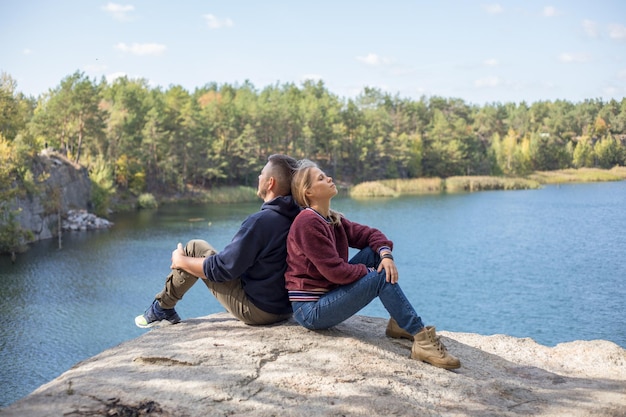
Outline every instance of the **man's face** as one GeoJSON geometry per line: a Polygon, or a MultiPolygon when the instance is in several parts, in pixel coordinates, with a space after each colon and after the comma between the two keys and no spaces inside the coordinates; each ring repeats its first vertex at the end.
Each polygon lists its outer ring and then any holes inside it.
{"type": "Polygon", "coordinates": [[[268,162],[264,167],[261,172],[258,178],[258,183],[257,196],[264,200],[267,194],[268,189],[267,189],[270,176],[269,174],[270,168],[270,163],[268,162]]]}

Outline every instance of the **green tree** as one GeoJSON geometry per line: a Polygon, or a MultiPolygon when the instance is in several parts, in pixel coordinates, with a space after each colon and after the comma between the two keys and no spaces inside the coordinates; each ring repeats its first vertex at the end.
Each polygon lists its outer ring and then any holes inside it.
{"type": "Polygon", "coordinates": [[[80,72],[76,72],[62,80],[60,86],[40,98],[35,114],[32,125],[35,135],[41,137],[47,142],[71,155],[74,162],[79,163],[84,145],[88,146],[97,141],[104,131],[103,119],[105,114],[99,107],[99,90],[95,83],[80,72]]]}
{"type": "Polygon", "coordinates": [[[0,253],[12,253],[19,252],[30,238],[30,233],[22,228],[17,220],[17,216],[20,211],[12,203],[18,197],[23,197],[25,194],[25,188],[19,186],[19,179],[25,175],[19,172],[25,169],[25,159],[13,145],[0,133],[0,253]]]}
{"type": "Polygon", "coordinates": [[[116,78],[111,85],[102,87],[102,98],[100,107],[106,111],[106,141],[104,145],[98,146],[99,153],[105,155],[111,160],[117,160],[121,155],[125,155],[129,158],[142,160],[146,159],[145,150],[143,139],[144,128],[147,122],[147,114],[150,110],[149,103],[149,90],[147,81],[142,79],[130,80],[126,77],[116,78]]]}
{"type": "Polygon", "coordinates": [[[10,141],[14,140],[20,133],[24,133],[25,128],[32,115],[34,107],[34,100],[25,98],[22,94],[17,91],[17,83],[11,76],[4,72],[0,72],[0,134],[6,139],[10,141]]]}
{"type": "Polygon", "coordinates": [[[577,168],[588,167],[594,167],[594,150],[592,145],[591,140],[588,136],[581,136],[578,140],[573,153],[573,166],[577,168]]]}
{"type": "Polygon", "coordinates": [[[625,156],[624,147],[609,134],[595,144],[594,149],[598,165],[601,168],[609,169],[617,165],[624,165],[625,161],[624,154],[625,156]]]}

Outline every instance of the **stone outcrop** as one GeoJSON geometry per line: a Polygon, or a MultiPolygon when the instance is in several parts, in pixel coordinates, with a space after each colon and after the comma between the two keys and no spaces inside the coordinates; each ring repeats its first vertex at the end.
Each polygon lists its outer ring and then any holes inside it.
{"type": "Polygon", "coordinates": [[[76,231],[95,230],[112,227],[113,223],[105,219],[100,218],[95,215],[84,210],[69,210],[67,213],[65,218],[62,223],[62,230],[76,231]]]}
{"type": "MultiPolygon", "coordinates": [[[[91,199],[91,183],[87,169],[70,161],[62,154],[46,149],[39,154],[33,162],[32,171],[36,178],[44,178],[42,190],[38,195],[32,193],[16,201],[13,208],[20,208],[17,220],[22,228],[33,232],[33,241],[48,239],[58,235],[59,227],[58,212],[64,219],[70,210],[82,211],[86,212],[90,209],[91,199]],[[58,207],[53,208],[51,202],[58,199],[58,207]]],[[[88,224],[78,225],[78,230],[89,228],[88,224]]]]}
{"type": "Polygon", "coordinates": [[[312,332],[290,321],[274,326],[253,327],[243,324],[224,312],[154,329],[136,339],[123,343],[79,364],[0,412],[0,416],[181,416],[383,416],[391,415],[414,416],[624,416],[626,409],[626,350],[609,341],[576,341],[547,348],[532,341],[502,335],[486,336],[465,333],[439,332],[448,349],[462,359],[462,367],[454,371],[447,371],[408,358],[412,342],[386,338],[384,334],[386,319],[356,316],[330,330],[312,332]]]}

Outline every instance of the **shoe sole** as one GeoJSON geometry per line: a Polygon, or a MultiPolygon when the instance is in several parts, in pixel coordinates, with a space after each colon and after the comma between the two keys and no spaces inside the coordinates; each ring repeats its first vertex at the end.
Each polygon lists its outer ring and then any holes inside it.
{"type": "Polygon", "coordinates": [[[173,325],[179,323],[180,321],[173,323],[165,319],[157,321],[152,322],[144,325],[140,320],[144,319],[143,315],[142,315],[135,317],[135,323],[137,327],[145,329],[148,328],[165,326],[166,325],[173,325]]]}
{"type": "Polygon", "coordinates": [[[422,362],[427,363],[433,366],[448,370],[457,369],[461,367],[461,364],[455,365],[449,365],[431,362],[426,359],[411,354],[411,359],[422,361],[422,362]]]}
{"type": "Polygon", "coordinates": [[[390,338],[397,339],[403,339],[407,340],[414,341],[414,338],[410,335],[405,335],[398,333],[390,332],[386,332],[386,336],[390,338]]]}

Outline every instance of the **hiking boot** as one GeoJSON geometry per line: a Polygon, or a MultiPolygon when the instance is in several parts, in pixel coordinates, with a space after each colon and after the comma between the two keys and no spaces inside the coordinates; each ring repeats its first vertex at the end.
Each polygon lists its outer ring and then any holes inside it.
{"type": "Polygon", "coordinates": [[[405,330],[400,327],[397,323],[395,319],[390,318],[386,329],[386,336],[393,338],[402,338],[407,339],[413,341],[415,337],[405,330]]]}
{"type": "Polygon", "coordinates": [[[164,320],[165,320],[172,324],[179,323],[181,320],[175,309],[163,309],[159,304],[158,300],[155,299],[149,308],[145,312],[144,314],[136,317],[135,320],[136,325],[141,328],[149,328],[164,320]]]}
{"type": "Polygon", "coordinates": [[[434,366],[446,369],[455,369],[461,366],[459,359],[448,353],[446,348],[440,340],[439,336],[436,335],[435,327],[428,326],[415,335],[411,353],[411,358],[426,362],[434,366]]]}

